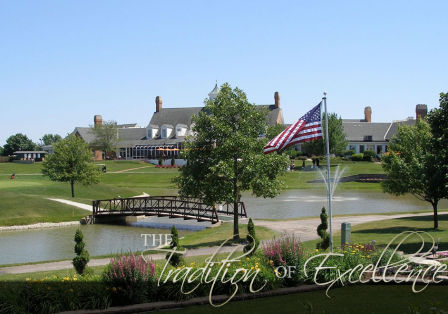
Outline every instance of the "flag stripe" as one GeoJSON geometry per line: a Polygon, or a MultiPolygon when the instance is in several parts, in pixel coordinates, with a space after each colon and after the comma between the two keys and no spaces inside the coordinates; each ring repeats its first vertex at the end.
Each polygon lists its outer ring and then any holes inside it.
{"type": "Polygon", "coordinates": [[[287,128],[271,140],[264,148],[264,153],[266,154],[283,149],[292,145],[304,142],[320,139],[322,138],[321,115],[321,102],[311,110],[308,112],[296,122],[287,128]]]}

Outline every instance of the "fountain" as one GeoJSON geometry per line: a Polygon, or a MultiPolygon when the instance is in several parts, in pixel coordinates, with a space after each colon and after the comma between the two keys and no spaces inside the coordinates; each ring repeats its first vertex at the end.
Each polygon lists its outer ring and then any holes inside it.
{"type": "MultiPolygon", "coordinates": [[[[340,172],[340,167],[338,164],[333,180],[333,185],[330,192],[331,198],[333,198],[333,195],[335,191],[337,185],[345,170],[345,166],[340,172]]],[[[328,183],[326,179],[326,177],[323,173],[319,167],[318,170],[326,185],[328,191],[328,183]]]]}

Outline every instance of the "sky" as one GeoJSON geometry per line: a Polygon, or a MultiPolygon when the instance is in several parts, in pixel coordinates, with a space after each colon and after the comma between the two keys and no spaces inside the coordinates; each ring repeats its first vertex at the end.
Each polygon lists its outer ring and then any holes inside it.
{"type": "Polygon", "coordinates": [[[326,90],[328,111],[337,113],[344,119],[363,119],[365,106],[372,107],[372,122],[388,122],[414,116],[416,104],[427,104],[429,110],[438,107],[439,93],[448,91],[447,50],[448,21],[443,13],[448,11],[448,1],[232,1],[98,1],[15,1],[5,0],[0,3],[0,103],[1,111],[0,145],[4,145],[9,136],[21,132],[37,143],[44,134],[50,133],[64,136],[76,127],[93,125],[93,115],[102,115],[103,120],[113,120],[119,123],[136,123],[143,127],[147,126],[155,110],[155,97],[162,96],[164,108],[201,106],[216,82],[220,85],[226,82],[243,90],[252,104],[274,104],[274,92],[279,91],[285,123],[293,123],[319,102],[326,90]]]}

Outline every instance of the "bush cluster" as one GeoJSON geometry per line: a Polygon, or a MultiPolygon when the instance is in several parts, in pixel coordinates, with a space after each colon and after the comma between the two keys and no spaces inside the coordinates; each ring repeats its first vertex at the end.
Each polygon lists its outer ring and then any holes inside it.
{"type": "Polygon", "coordinates": [[[353,154],[351,159],[353,160],[351,161],[362,161],[364,156],[365,155],[361,153],[359,154],[353,154]]]}
{"type": "Polygon", "coordinates": [[[366,161],[372,161],[372,158],[376,157],[378,155],[374,152],[376,151],[370,150],[365,150],[363,154],[363,160],[366,161]]]}

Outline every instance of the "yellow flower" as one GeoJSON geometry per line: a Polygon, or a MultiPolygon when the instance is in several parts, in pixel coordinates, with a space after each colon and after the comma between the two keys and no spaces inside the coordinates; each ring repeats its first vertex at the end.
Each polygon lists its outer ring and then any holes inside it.
{"type": "Polygon", "coordinates": [[[253,268],[255,267],[251,267],[251,270],[255,269],[253,268]]]}
{"type": "Polygon", "coordinates": [[[270,264],[274,263],[272,262],[274,261],[270,260],[270,264]]]}
{"type": "Polygon", "coordinates": [[[246,258],[246,260],[250,260],[250,258],[246,258]]]}
{"type": "Polygon", "coordinates": [[[77,278],[74,278],[73,281],[77,281],[77,278]]]}
{"type": "Polygon", "coordinates": [[[57,276],[55,275],[54,274],[53,279],[57,279],[57,276]]]}
{"type": "Polygon", "coordinates": [[[319,252],[319,249],[316,249],[315,252],[319,252]]]}
{"type": "Polygon", "coordinates": [[[68,290],[71,292],[73,292],[73,289],[68,290]]]}
{"type": "Polygon", "coordinates": [[[355,255],[354,251],[353,253],[352,251],[351,255],[355,255]]]}
{"type": "Polygon", "coordinates": [[[113,287],[112,291],[113,290],[115,292],[117,290],[116,287],[113,287]]]}
{"type": "Polygon", "coordinates": [[[370,255],[368,255],[367,258],[370,258],[370,255]]]}
{"type": "Polygon", "coordinates": [[[30,278],[26,278],[26,281],[30,281],[32,279],[30,278]]]}

